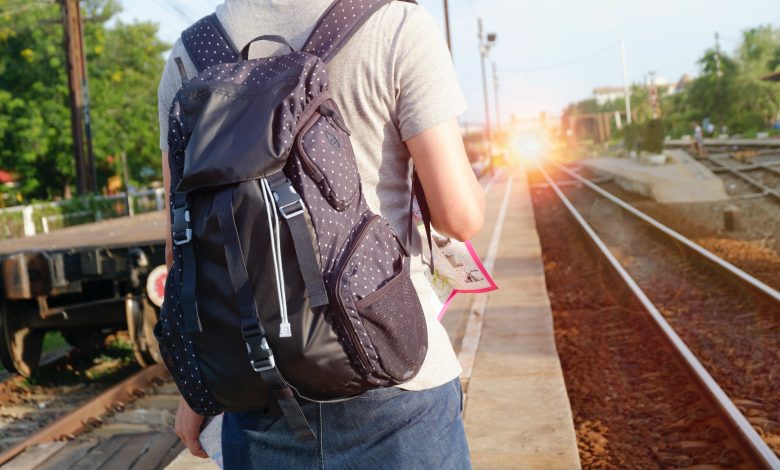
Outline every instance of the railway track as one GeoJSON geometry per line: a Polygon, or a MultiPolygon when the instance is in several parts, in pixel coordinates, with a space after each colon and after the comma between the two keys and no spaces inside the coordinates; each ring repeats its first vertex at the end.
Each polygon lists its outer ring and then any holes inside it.
{"type": "Polygon", "coordinates": [[[81,405],[63,415],[0,454],[0,468],[9,470],[22,469],[85,468],[128,468],[145,469],[161,468],[175,457],[183,448],[171,431],[175,407],[178,402],[178,394],[163,365],[154,365],[140,370],[81,405]]]}
{"type": "Polygon", "coordinates": [[[732,197],[739,196],[751,197],[756,196],[768,196],[780,203],[780,167],[776,164],[762,163],[736,164],[723,159],[724,155],[712,155],[703,160],[708,168],[726,180],[726,189],[732,197]]]}
{"type": "MultiPolygon", "coordinates": [[[[540,169],[549,186],[599,250],[601,262],[608,265],[631,292],[631,300],[613,298],[616,308],[625,308],[627,303],[643,310],[663,337],[661,341],[688,374],[680,388],[683,395],[691,390],[688,382],[695,383],[696,393],[711,405],[701,408],[715,410],[716,418],[708,417],[724,423],[728,437],[722,439],[721,452],[738,452],[748,468],[780,468],[776,452],[780,451],[780,359],[780,293],[648,217],[572,171],[561,167],[558,171],[576,185],[562,189],[544,169],[540,169]],[[735,449],[728,442],[739,443],[735,449]]],[[[633,328],[625,324],[616,330],[623,335],[633,328]]]]}

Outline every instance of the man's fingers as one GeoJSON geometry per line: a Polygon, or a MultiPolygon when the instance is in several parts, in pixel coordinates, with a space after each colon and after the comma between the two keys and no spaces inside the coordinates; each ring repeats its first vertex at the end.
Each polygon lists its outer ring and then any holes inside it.
{"type": "Polygon", "coordinates": [[[197,457],[204,458],[208,458],[208,455],[202,447],[198,439],[190,437],[182,440],[185,445],[191,453],[193,455],[197,457]]]}

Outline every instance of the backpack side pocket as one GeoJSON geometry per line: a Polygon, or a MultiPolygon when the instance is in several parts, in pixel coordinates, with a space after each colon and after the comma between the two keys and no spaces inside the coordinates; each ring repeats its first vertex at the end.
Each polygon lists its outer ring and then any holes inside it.
{"type": "Polygon", "coordinates": [[[336,274],[334,288],[335,309],[334,324],[344,340],[346,351],[369,382],[382,386],[399,384],[410,380],[417,374],[427,353],[427,328],[424,313],[416,291],[409,276],[407,253],[386,220],[375,214],[367,213],[366,218],[343,254],[343,260],[336,274]]]}

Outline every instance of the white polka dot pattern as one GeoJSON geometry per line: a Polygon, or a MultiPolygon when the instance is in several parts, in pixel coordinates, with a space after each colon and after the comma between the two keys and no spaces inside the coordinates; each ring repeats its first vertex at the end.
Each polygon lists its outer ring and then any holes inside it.
{"type": "Polygon", "coordinates": [[[364,20],[381,7],[387,4],[392,0],[341,0],[333,4],[323,16],[319,25],[304,45],[303,50],[310,52],[320,57],[326,62],[336,54],[357,30],[364,20]]]}
{"type": "Polygon", "coordinates": [[[298,156],[302,161],[303,169],[316,183],[322,194],[334,209],[342,211],[349,207],[355,200],[360,190],[359,177],[354,154],[347,131],[336,124],[336,120],[341,121],[342,119],[336,108],[336,103],[329,99],[325,104],[320,105],[309,121],[303,125],[297,139],[297,146],[298,156]]]}
{"type": "Polygon", "coordinates": [[[217,64],[235,62],[238,58],[239,54],[227,38],[222,33],[216,15],[212,14],[198,21],[182,33],[182,43],[199,72],[217,64]]]}
{"type": "MultiPolygon", "coordinates": [[[[331,319],[336,336],[353,368],[348,380],[359,375],[366,387],[393,385],[410,379],[419,369],[427,349],[424,318],[420,302],[404,267],[406,251],[386,220],[371,212],[362,194],[360,177],[349,137],[350,132],[336,104],[329,96],[327,66],[323,60],[333,56],[365,17],[390,0],[343,0],[335,3],[307,43],[305,51],[274,57],[240,61],[233,45],[224,36],[215,17],[205,17],[182,34],[183,42],[200,72],[177,94],[170,111],[169,140],[171,188],[176,188],[183,176],[185,152],[195,124],[215,92],[223,99],[237,99],[254,94],[273,93],[271,86],[282,78],[297,82],[292,92],[280,97],[273,111],[273,152],[287,160],[283,170],[304,202],[315,237],[323,276],[332,303],[323,314],[331,319]]],[[[212,415],[223,410],[204,382],[193,340],[185,331],[180,302],[182,254],[181,247],[174,245],[174,264],[166,285],[166,300],[156,329],[163,357],[187,402],[201,415],[212,415]]],[[[290,311],[291,322],[312,312],[290,311]]],[[[289,299],[297,298],[300,306],[300,291],[287,293],[289,299]]],[[[285,265],[285,276],[301,276],[285,265]]],[[[198,197],[199,204],[208,199],[202,192],[198,197]]],[[[198,290],[202,289],[203,276],[198,276],[198,290]]],[[[246,168],[230,168],[241,175],[246,168]]],[[[220,275],[209,271],[212,278],[220,275]]]]}

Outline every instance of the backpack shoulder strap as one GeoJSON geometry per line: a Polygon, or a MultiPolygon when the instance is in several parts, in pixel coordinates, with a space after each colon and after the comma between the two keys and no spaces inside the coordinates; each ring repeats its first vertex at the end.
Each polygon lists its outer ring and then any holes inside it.
{"type": "MultiPolygon", "coordinates": [[[[369,18],[384,5],[389,4],[393,0],[335,0],[322,16],[304,46],[302,50],[316,55],[326,62],[332,59],[369,18]]],[[[416,0],[402,0],[412,3],[417,3],[416,0]]]]}
{"type": "Polygon", "coordinates": [[[181,38],[187,53],[199,72],[213,65],[224,63],[238,62],[239,52],[219,21],[215,13],[201,19],[182,32],[181,38]]]}

